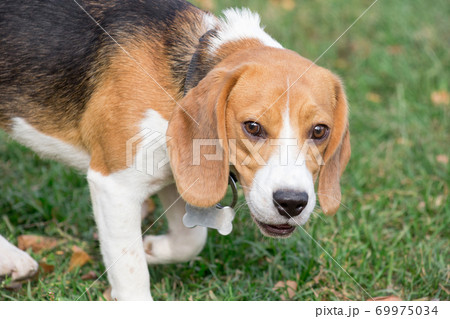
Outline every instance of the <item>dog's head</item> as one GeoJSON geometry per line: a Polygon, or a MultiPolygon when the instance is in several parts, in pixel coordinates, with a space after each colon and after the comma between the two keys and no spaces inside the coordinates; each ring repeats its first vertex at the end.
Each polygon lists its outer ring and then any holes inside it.
{"type": "Polygon", "coordinates": [[[224,60],[208,73],[206,77],[181,100],[180,106],[174,112],[168,127],[170,161],[179,192],[186,201],[192,205],[202,207],[213,206],[224,197],[227,187],[230,165],[235,168],[253,218],[263,233],[270,236],[283,237],[290,235],[296,226],[304,224],[314,209],[316,200],[314,185],[318,177],[318,195],[321,207],[325,214],[333,215],[339,207],[341,198],[340,177],[350,157],[350,146],[347,115],[348,111],[345,94],[340,80],[329,71],[315,65],[310,61],[289,50],[264,47],[247,51],[224,60]]]}

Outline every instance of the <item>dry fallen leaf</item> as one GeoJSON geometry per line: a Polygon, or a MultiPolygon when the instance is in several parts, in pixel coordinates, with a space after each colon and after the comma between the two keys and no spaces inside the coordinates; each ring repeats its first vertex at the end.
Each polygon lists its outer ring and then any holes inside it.
{"type": "Polygon", "coordinates": [[[448,156],[443,154],[439,154],[441,155],[437,155],[436,158],[437,162],[447,165],[445,164],[448,164],[448,156]]]}
{"type": "Polygon", "coordinates": [[[6,285],[2,286],[4,289],[12,291],[18,291],[22,289],[23,282],[15,282],[13,281],[6,285]]]}
{"type": "Polygon", "coordinates": [[[349,69],[347,68],[351,65],[350,64],[347,59],[341,58],[339,58],[335,60],[335,65],[337,68],[344,69],[349,69]]]}
{"type": "Polygon", "coordinates": [[[397,296],[393,295],[389,295],[391,296],[383,296],[375,297],[372,299],[368,299],[368,301],[402,301],[402,299],[397,296]]]}
{"type": "Polygon", "coordinates": [[[450,290],[446,289],[442,283],[440,283],[439,286],[442,290],[444,290],[446,294],[450,294],[450,290]]]}
{"type": "Polygon", "coordinates": [[[111,296],[111,287],[108,287],[103,293],[103,298],[104,298],[103,300],[100,296],[99,299],[99,301],[104,301],[102,300],[111,301],[113,300],[111,296]]]}
{"type": "Polygon", "coordinates": [[[74,245],[72,248],[72,255],[69,263],[69,267],[68,271],[71,271],[77,267],[81,267],[91,260],[90,256],[84,251],[79,247],[74,245]]]}
{"type": "Polygon", "coordinates": [[[381,96],[379,94],[371,92],[370,92],[366,94],[366,99],[371,102],[376,103],[380,103],[381,101],[381,96]]]}
{"type": "Polygon", "coordinates": [[[147,208],[149,213],[153,213],[156,208],[156,206],[154,200],[151,198],[150,198],[146,201],[147,205],[147,208]]]}
{"type": "Polygon", "coordinates": [[[42,269],[44,273],[50,273],[54,271],[55,266],[47,263],[47,259],[45,258],[43,258],[39,263],[40,268],[42,269]]]}
{"type": "Polygon", "coordinates": [[[265,261],[268,263],[272,263],[273,261],[273,259],[269,257],[265,256],[267,257],[264,257],[265,261]]]}
{"type": "Polygon", "coordinates": [[[409,140],[401,137],[399,138],[397,138],[396,141],[398,144],[407,146],[411,146],[412,144],[413,143],[409,140]]]}
{"type": "Polygon", "coordinates": [[[212,290],[209,290],[208,295],[209,293],[209,298],[210,296],[211,300],[216,301],[218,300],[216,296],[212,290]]]}
{"type": "Polygon", "coordinates": [[[141,220],[142,220],[148,216],[149,214],[153,213],[156,208],[156,206],[152,198],[150,198],[146,200],[142,206],[141,215],[141,220]]]}
{"type": "Polygon", "coordinates": [[[403,53],[403,47],[400,45],[392,45],[387,47],[387,52],[392,55],[398,55],[402,53],[403,53]]]}
{"type": "Polygon", "coordinates": [[[81,276],[81,279],[84,280],[94,280],[98,278],[98,277],[94,271],[90,271],[81,276]]]}
{"type": "Polygon", "coordinates": [[[52,249],[58,245],[59,241],[55,238],[33,235],[22,235],[18,237],[18,248],[22,250],[26,250],[30,247],[34,253],[38,252],[42,250],[48,250],[52,249]]]}
{"type": "Polygon", "coordinates": [[[296,6],[296,4],[294,0],[271,0],[271,3],[275,6],[279,6],[285,10],[289,11],[293,10],[296,6]]]}
{"type": "Polygon", "coordinates": [[[277,282],[274,287],[273,290],[277,291],[280,293],[280,297],[283,301],[287,299],[286,297],[290,298],[291,299],[295,296],[297,289],[297,283],[294,281],[289,280],[285,282],[281,281],[277,282]]]}
{"type": "Polygon", "coordinates": [[[445,197],[444,199],[444,195],[440,194],[442,195],[438,195],[435,199],[435,205],[436,207],[440,207],[444,201],[445,197]]]}
{"type": "Polygon", "coordinates": [[[436,91],[432,92],[431,96],[431,100],[434,105],[449,105],[450,97],[449,98],[449,93],[445,90],[439,90],[441,91],[436,91]]]}

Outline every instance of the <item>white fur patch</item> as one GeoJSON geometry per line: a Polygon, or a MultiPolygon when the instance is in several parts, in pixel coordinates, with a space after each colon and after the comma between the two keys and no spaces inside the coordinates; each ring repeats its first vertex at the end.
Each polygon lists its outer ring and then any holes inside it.
{"type": "Polygon", "coordinates": [[[121,300],[151,300],[149,277],[141,235],[141,211],[142,205],[147,196],[145,186],[140,180],[135,180],[133,175],[128,173],[129,169],[106,176],[89,168],[87,177],[91,194],[94,215],[98,229],[101,249],[105,265],[108,270],[108,278],[112,288],[111,297],[121,300]]]}
{"type": "Polygon", "coordinates": [[[218,23],[218,19],[213,15],[209,13],[207,13],[203,15],[203,23],[206,28],[207,32],[208,31],[215,28],[216,27],[218,23]]]}
{"type": "Polygon", "coordinates": [[[182,219],[185,212],[185,208],[186,202],[179,196],[175,183],[161,190],[158,194],[159,198],[165,209],[165,217],[168,219],[169,229],[166,234],[156,236],[152,235],[146,236],[144,240],[144,246],[146,249],[146,256],[148,264],[162,264],[178,262],[183,262],[191,260],[201,252],[205,244],[207,236],[207,229],[203,227],[187,228],[183,224],[182,219]]]}
{"type": "MultiPolygon", "coordinates": [[[[167,148],[166,142],[166,133],[168,126],[168,121],[161,117],[159,113],[151,109],[146,111],[145,117],[140,124],[141,131],[136,136],[127,142],[127,165],[135,171],[133,174],[141,173],[143,179],[151,182],[151,184],[161,188],[174,181],[173,180],[167,148]],[[136,139],[140,143],[135,145],[137,151],[134,158],[130,158],[134,144],[129,142],[136,139]]],[[[160,189],[150,190],[152,194],[160,189]]]]}
{"type": "Polygon", "coordinates": [[[13,281],[17,280],[21,280],[33,276],[37,271],[39,267],[36,261],[32,258],[25,252],[10,243],[4,238],[0,235],[0,276],[4,276],[6,275],[11,276],[13,281]]]}
{"type": "Polygon", "coordinates": [[[13,124],[10,136],[24,145],[30,148],[43,157],[59,161],[87,173],[90,161],[90,157],[88,153],[70,144],[64,142],[54,137],[45,134],[39,131],[22,118],[17,117],[12,119],[13,124]]]}
{"type": "Polygon", "coordinates": [[[173,182],[170,165],[157,165],[167,161],[166,140],[165,136],[168,124],[155,110],[148,110],[145,117],[140,124],[140,132],[131,139],[130,149],[136,148],[137,152],[129,167],[123,170],[104,176],[98,172],[89,169],[87,178],[89,183],[96,222],[98,228],[103,258],[108,271],[108,277],[112,287],[112,296],[120,300],[150,300],[149,274],[142,241],[141,226],[141,217],[142,205],[147,198],[173,182]]]}
{"type": "Polygon", "coordinates": [[[10,243],[4,238],[0,235],[0,276],[4,276],[6,275],[11,276],[13,281],[17,280],[21,280],[30,277],[36,273],[38,269],[38,265],[36,261],[31,258],[27,253],[21,250],[10,243]]]}
{"type": "Polygon", "coordinates": [[[282,48],[281,44],[279,43],[264,31],[264,27],[261,27],[260,22],[260,18],[258,14],[253,12],[246,8],[241,9],[228,9],[223,12],[224,17],[220,18],[217,25],[218,31],[217,36],[212,39],[211,51],[213,52],[218,49],[222,45],[231,41],[235,41],[243,39],[259,39],[264,45],[277,48],[282,48]]]}
{"type": "Polygon", "coordinates": [[[259,221],[268,224],[282,224],[287,222],[293,226],[302,225],[306,223],[315,206],[316,196],[315,198],[314,184],[312,175],[307,168],[303,155],[301,153],[301,148],[296,137],[296,133],[290,122],[289,109],[289,92],[288,90],[286,108],[283,114],[283,125],[277,140],[270,142],[279,146],[277,150],[269,159],[267,165],[261,168],[255,175],[254,181],[249,192],[247,202],[255,218],[259,221]],[[294,217],[289,220],[279,214],[273,203],[273,193],[279,190],[287,190],[285,189],[301,192],[306,192],[308,195],[308,203],[300,215],[294,217]]]}

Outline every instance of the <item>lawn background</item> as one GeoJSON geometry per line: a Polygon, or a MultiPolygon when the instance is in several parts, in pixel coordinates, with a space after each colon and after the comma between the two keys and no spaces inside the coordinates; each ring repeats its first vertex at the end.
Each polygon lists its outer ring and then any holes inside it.
{"type": "MultiPolygon", "coordinates": [[[[380,0],[317,62],[341,76],[345,84],[351,109],[350,118],[352,157],[342,180],[343,206],[335,217],[325,217],[318,208],[304,229],[314,240],[300,229],[289,239],[276,240],[263,237],[252,221],[245,205],[239,209],[232,234],[225,237],[210,229],[207,246],[196,260],[185,264],[150,267],[153,298],[157,300],[280,300],[282,293],[273,289],[277,281],[294,281],[298,286],[292,300],[365,300],[371,298],[360,287],[374,297],[394,294],[406,300],[449,300],[449,254],[450,207],[448,199],[449,173],[448,161],[450,138],[448,94],[449,85],[450,3],[444,0],[425,1],[421,0],[396,1],[380,0]],[[318,243],[346,270],[348,275],[320,248],[318,243]],[[440,92],[442,102],[438,104],[436,92],[440,92]]],[[[13,242],[22,234],[38,234],[67,239],[65,244],[53,250],[31,255],[38,261],[46,257],[46,263],[55,265],[55,270],[23,285],[20,290],[5,289],[8,279],[0,289],[0,300],[75,300],[94,282],[79,278],[92,269],[98,276],[104,271],[99,250],[86,181],[84,176],[57,163],[42,160],[0,132],[0,233],[13,242]],[[92,255],[92,262],[73,272],[66,272],[74,243],[92,255]]],[[[217,14],[223,9],[232,6],[246,6],[260,13],[267,31],[284,46],[312,60],[321,55],[355,20],[373,2],[364,0],[240,1],[204,1],[195,2],[217,14]]],[[[101,277],[80,300],[98,300],[108,285],[106,277],[101,277]]],[[[142,226],[147,227],[163,212],[160,206],[142,226]]],[[[165,232],[164,221],[151,228],[151,233],[165,232]]]]}

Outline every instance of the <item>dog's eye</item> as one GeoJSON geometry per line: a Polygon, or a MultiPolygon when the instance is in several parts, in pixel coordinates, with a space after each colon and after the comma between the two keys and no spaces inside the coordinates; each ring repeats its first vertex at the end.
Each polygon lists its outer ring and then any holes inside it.
{"type": "Polygon", "coordinates": [[[312,133],[312,139],[319,140],[321,140],[325,138],[328,134],[329,129],[327,126],[323,125],[317,125],[313,128],[312,133]]]}
{"type": "Polygon", "coordinates": [[[244,123],[243,122],[245,131],[249,134],[256,137],[263,137],[264,135],[264,131],[262,127],[259,123],[252,121],[248,121],[244,123]]]}

